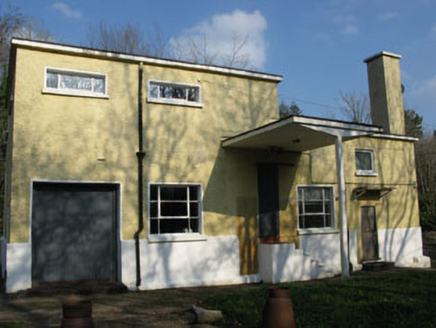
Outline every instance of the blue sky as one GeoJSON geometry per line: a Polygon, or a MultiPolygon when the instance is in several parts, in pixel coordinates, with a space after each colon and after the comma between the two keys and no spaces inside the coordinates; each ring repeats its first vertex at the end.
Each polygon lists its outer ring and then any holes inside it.
{"type": "Polygon", "coordinates": [[[13,0],[13,4],[19,6],[24,14],[39,19],[62,43],[86,45],[86,30],[90,24],[102,21],[113,24],[123,24],[129,22],[142,28],[146,31],[151,31],[154,24],[158,24],[165,34],[175,40],[182,40],[183,36],[207,32],[213,44],[222,46],[226,41],[226,31],[241,31],[250,36],[250,54],[259,70],[284,75],[284,80],[279,87],[279,98],[288,102],[296,101],[305,115],[343,118],[338,108],[339,91],[347,92],[368,93],[366,69],[363,59],[383,50],[401,54],[402,81],[405,86],[404,98],[406,107],[413,108],[424,117],[425,129],[431,131],[436,128],[436,0],[326,0],[322,1],[248,0],[203,0],[167,1],[129,0],[120,1],[108,0],[13,0]]]}

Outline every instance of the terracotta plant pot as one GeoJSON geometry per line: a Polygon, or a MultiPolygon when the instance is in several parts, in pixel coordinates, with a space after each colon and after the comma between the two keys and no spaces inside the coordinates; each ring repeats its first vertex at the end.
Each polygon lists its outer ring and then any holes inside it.
{"type": "Polygon", "coordinates": [[[83,301],[69,300],[62,303],[63,310],[63,317],[61,325],[61,328],[89,328],[93,327],[92,312],[92,303],[89,301],[83,301]]]}
{"type": "Polygon", "coordinates": [[[263,318],[262,327],[267,328],[295,328],[295,322],[292,302],[290,298],[290,294],[289,290],[281,289],[272,286],[269,290],[269,297],[267,301],[263,310],[263,318]]]}

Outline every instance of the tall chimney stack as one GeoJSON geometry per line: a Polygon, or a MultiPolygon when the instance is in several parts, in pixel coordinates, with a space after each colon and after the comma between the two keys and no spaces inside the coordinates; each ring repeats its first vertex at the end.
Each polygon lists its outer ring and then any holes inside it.
{"type": "Polygon", "coordinates": [[[394,134],[405,135],[405,130],[403,103],[401,77],[399,61],[402,56],[386,52],[382,52],[363,60],[367,64],[372,124],[381,126],[386,134],[394,134]]]}

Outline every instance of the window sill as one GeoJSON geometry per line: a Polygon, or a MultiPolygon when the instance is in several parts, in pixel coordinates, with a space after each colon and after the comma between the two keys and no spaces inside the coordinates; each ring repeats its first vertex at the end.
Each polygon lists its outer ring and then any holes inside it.
{"type": "Polygon", "coordinates": [[[189,234],[185,234],[181,233],[183,234],[175,234],[153,235],[149,235],[148,240],[149,243],[162,243],[183,242],[206,241],[207,241],[207,236],[200,234],[194,234],[196,233],[189,234]]]}
{"type": "Polygon", "coordinates": [[[44,88],[42,91],[43,94],[47,94],[62,95],[66,96],[83,97],[91,98],[108,99],[110,98],[110,96],[106,94],[88,93],[76,92],[69,90],[61,90],[44,88]]]}
{"type": "Polygon", "coordinates": [[[339,230],[331,228],[313,228],[311,229],[299,229],[298,231],[298,235],[302,235],[323,234],[339,234],[339,230]]]}
{"type": "Polygon", "coordinates": [[[181,100],[165,99],[154,98],[148,97],[147,100],[148,103],[154,103],[163,104],[180,106],[191,107],[200,108],[204,107],[204,103],[189,102],[181,100]]]}
{"type": "Polygon", "coordinates": [[[356,176],[360,176],[373,177],[377,177],[378,175],[378,173],[365,171],[357,171],[356,174],[356,176]]]}

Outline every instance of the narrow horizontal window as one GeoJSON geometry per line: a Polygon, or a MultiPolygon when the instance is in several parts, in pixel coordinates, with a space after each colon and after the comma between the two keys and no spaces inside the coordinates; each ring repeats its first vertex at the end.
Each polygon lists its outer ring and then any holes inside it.
{"type": "Polygon", "coordinates": [[[300,229],[322,228],[334,228],[334,217],[333,204],[334,206],[333,188],[331,187],[307,186],[309,187],[298,187],[298,204],[299,226],[300,229]]]}
{"type": "Polygon", "coordinates": [[[170,234],[181,233],[200,233],[201,225],[201,189],[200,185],[191,184],[187,185],[150,184],[149,193],[149,211],[150,235],[170,234]]]}
{"type": "Polygon", "coordinates": [[[181,105],[201,106],[200,86],[180,83],[175,82],[153,81],[149,81],[148,88],[148,101],[153,102],[181,105]]]}
{"type": "Polygon", "coordinates": [[[44,91],[58,93],[75,95],[102,96],[107,96],[107,76],[104,74],[79,71],[66,70],[51,68],[47,68],[45,76],[45,87],[44,91]]]}

